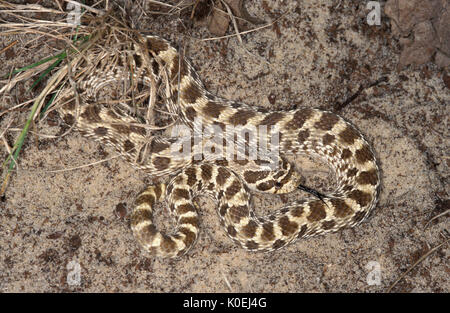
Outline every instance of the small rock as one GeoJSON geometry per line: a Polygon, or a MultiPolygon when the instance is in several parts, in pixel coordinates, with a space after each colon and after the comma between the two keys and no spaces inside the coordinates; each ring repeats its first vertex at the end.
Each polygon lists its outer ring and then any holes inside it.
{"type": "Polygon", "coordinates": [[[127,211],[126,207],[124,203],[121,203],[117,204],[115,209],[114,212],[117,217],[121,219],[125,218],[127,211]]]}

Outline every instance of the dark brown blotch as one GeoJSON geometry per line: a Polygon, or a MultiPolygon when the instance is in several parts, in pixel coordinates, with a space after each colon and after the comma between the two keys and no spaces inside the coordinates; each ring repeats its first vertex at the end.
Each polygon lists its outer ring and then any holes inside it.
{"type": "Polygon", "coordinates": [[[227,228],[227,233],[230,235],[228,236],[235,237],[237,233],[235,228],[231,225],[230,224],[227,228]]]}
{"type": "Polygon", "coordinates": [[[358,169],[356,168],[352,168],[347,171],[347,175],[348,177],[352,177],[356,175],[358,173],[358,169]]]}
{"type": "Polygon", "coordinates": [[[333,204],[334,208],[334,216],[335,216],[339,218],[344,218],[347,216],[351,215],[353,212],[349,205],[347,205],[343,199],[333,198],[329,201],[333,204]]]}
{"type": "Polygon", "coordinates": [[[261,180],[267,177],[270,173],[269,171],[245,171],[244,174],[244,178],[247,183],[253,184],[260,180],[261,180]]]}
{"type": "Polygon", "coordinates": [[[194,122],[194,120],[197,115],[197,113],[194,108],[193,108],[189,106],[190,107],[187,107],[184,111],[184,113],[187,119],[192,122],[193,120],[194,122]]]}
{"type": "Polygon", "coordinates": [[[229,199],[230,199],[240,191],[242,187],[241,183],[236,179],[235,179],[230,186],[226,189],[225,194],[228,200],[229,199]]]}
{"type": "Polygon", "coordinates": [[[312,222],[316,222],[321,220],[325,218],[326,214],[325,207],[323,202],[319,200],[315,201],[313,201],[309,203],[310,209],[310,213],[307,217],[308,221],[312,222]]]}
{"type": "Polygon", "coordinates": [[[167,143],[160,142],[155,140],[154,139],[151,143],[150,148],[151,153],[158,153],[170,147],[171,146],[167,143]]]}
{"type": "Polygon", "coordinates": [[[355,157],[357,161],[359,164],[363,164],[369,161],[373,161],[373,155],[368,145],[364,144],[360,149],[355,151],[355,157]]]}
{"type": "Polygon", "coordinates": [[[186,204],[178,205],[176,208],[177,215],[181,215],[185,214],[189,212],[196,212],[195,207],[190,203],[184,203],[186,204]]]}
{"type": "Polygon", "coordinates": [[[140,54],[134,53],[133,56],[134,61],[136,66],[140,68],[141,66],[142,68],[143,61],[142,56],[138,55],[140,54]]]}
{"type": "Polygon", "coordinates": [[[239,223],[242,218],[248,216],[249,214],[249,208],[245,205],[241,205],[243,206],[233,206],[229,208],[228,213],[233,223],[239,223]]]}
{"type": "Polygon", "coordinates": [[[225,216],[227,212],[229,207],[228,204],[224,203],[226,204],[221,205],[219,211],[220,216],[224,217],[225,216]]]}
{"type": "Polygon", "coordinates": [[[115,123],[111,124],[111,127],[116,130],[119,134],[124,135],[128,135],[130,132],[130,128],[127,126],[123,124],[118,123],[115,123]]]}
{"type": "Polygon", "coordinates": [[[258,249],[259,245],[255,241],[251,240],[250,240],[248,241],[247,241],[245,245],[248,250],[254,250],[258,249]]]}
{"type": "Polygon", "coordinates": [[[226,167],[229,165],[228,161],[225,159],[221,160],[216,160],[215,163],[216,165],[226,167]]]}
{"type": "Polygon", "coordinates": [[[151,65],[153,73],[157,74],[156,75],[158,74],[160,70],[158,62],[155,60],[151,60],[151,65]]]}
{"type": "Polygon", "coordinates": [[[335,221],[324,221],[322,224],[322,228],[325,230],[327,230],[331,229],[336,225],[335,221]]]}
{"type": "Polygon", "coordinates": [[[158,184],[154,186],[154,192],[157,200],[161,198],[162,193],[162,189],[160,184],[158,184]]]}
{"type": "Polygon", "coordinates": [[[218,174],[216,178],[216,183],[217,181],[218,186],[223,186],[227,180],[231,175],[230,171],[225,168],[221,167],[219,167],[218,170],[218,174]]]}
{"type": "Polygon", "coordinates": [[[350,158],[352,156],[352,152],[348,149],[346,148],[342,150],[341,158],[345,160],[346,159],[350,158]]]}
{"type": "Polygon", "coordinates": [[[212,166],[208,164],[202,164],[201,167],[201,176],[203,180],[208,181],[212,178],[212,166]]]}
{"type": "Polygon", "coordinates": [[[181,96],[187,103],[191,103],[191,104],[196,102],[198,98],[200,98],[202,94],[200,89],[197,85],[192,82],[190,82],[183,90],[182,94],[181,92],[181,96]]]}
{"type": "Polygon", "coordinates": [[[174,81],[177,77],[178,73],[180,73],[180,81],[182,80],[184,76],[188,73],[188,68],[186,63],[185,60],[177,55],[178,56],[174,57],[172,64],[173,64],[171,71],[171,80],[174,81]]]}
{"type": "Polygon", "coordinates": [[[284,118],[285,114],[286,113],[278,112],[272,112],[274,113],[267,114],[263,120],[258,124],[263,125],[265,125],[270,126],[275,124],[284,118]]]}
{"type": "Polygon", "coordinates": [[[266,222],[268,223],[264,223],[262,227],[263,229],[262,233],[261,234],[261,239],[265,241],[272,241],[275,237],[274,230],[274,226],[272,222],[266,222]]]}
{"type": "Polygon", "coordinates": [[[73,115],[68,113],[66,113],[63,118],[64,122],[69,125],[73,125],[75,123],[75,119],[73,115]]]}
{"type": "Polygon", "coordinates": [[[372,169],[369,171],[364,171],[360,173],[356,179],[357,182],[362,185],[366,185],[369,184],[374,186],[377,185],[378,181],[378,177],[376,169],[372,169]]]}
{"type": "Polygon", "coordinates": [[[124,151],[127,152],[128,152],[134,149],[135,147],[134,143],[132,142],[128,139],[126,139],[123,144],[124,151]]]}
{"type": "Polygon", "coordinates": [[[301,217],[303,215],[304,211],[304,207],[302,206],[298,206],[294,208],[291,211],[291,215],[295,217],[301,217]]]}
{"type": "Polygon", "coordinates": [[[147,236],[150,237],[150,238],[155,236],[158,232],[157,228],[152,224],[151,224],[144,226],[142,229],[142,234],[147,237],[147,236]]]}
{"type": "Polygon", "coordinates": [[[144,137],[146,136],[146,131],[144,127],[141,127],[132,125],[131,127],[130,125],[130,131],[136,134],[140,135],[144,137]]]}
{"type": "MultiPolygon", "coordinates": [[[[144,210],[140,209],[142,210],[135,210],[137,211],[133,212],[132,219],[131,221],[132,225],[136,225],[143,221],[151,221],[153,217],[152,212],[149,210],[144,210]]],[[[136,206],[138,206],[143,203],[147,203],[148,200],[144,200],[144,201],[140,203],[136,200],[136,206]]]]}
{"type": "Polygon", "coordinates": [[[323,136],[323,140],[322,140],[324,145],[328,145],[332,143],[335,139],[335,136],[327,133],[323,136]]]}
{"type": "Polygon", "coordinates": [[[182,199],[190,200],[190,195],[188,191],[189,190],[178,188],[173,190],[172,194],[175,201],[182,199]]]}
{"type": "Polygon", "coordinates": [[[319,129],[325,130],[327,131],[332,129],[335,124],[339,121],[339,117],[336,115],[332,113],[328,112],[323,112],[321,117],[320,120],[315,123],[315,127],[319,129]]]}
{"type": "Polygon", "coordinates": [[[284,216],[280,218],[278,224],[281,229],[281,231],[284,236],[288,236],[296,232],[298,228],[298,224],[289,220],[290,219],[286,216],[284,216]]]}
{"type": "Polygon", "coordinates": [[[170,163],[170,159],[166,157],[155,157],[154,161],[153,159],[153,164],[157,170],[164,170],[168,168],[170,163]]]}
{"type": "Polygon", "coordinates": [[[168,46],[166,42],[164,40],[153,37],[149,38],[147,38],[147,47],[148,49],[153,51],[157,54],[162,51],[163,51],[167,50],[168,46]]]}
{"type": "Polygon", "coordinates": [[[179,219],[179,225],[188,224],[189,224],[197,228],[199,227],[199,221],[198,217],[183,217],[179,219]]]}
{"type": "Polygon", "coordinates": [[[227,108],[227,106],[219,102],[213,101],[208,101],[204,107],[203,110],[204,114],[211,117],[216,118],[218,118],[223,110],[227,108]]]}
{"type": "Polygon", "coordinates": [[[196,173],[196,169],[193,167],[189,167],[191,168],[186,169],[184,173],[186,174],[187,178],[187,183],[189,186],[193,186],[197,181],[196,173]]]}
{"type": "Polygon", "coordinates": [[[303,127],[304,123],[312,116],[314,111],[311,109],[307,108],[305,109],[300,109],[296,111],[295,112],[293,116],[291,121],[286,124],[286,127],[291,130],[297,130],[303,127]]]}
{"type": "Polygon", "coordinates": [[[347,125],[347,126],[339,135],[339,137],[342,141],[343,142],[349,145],[353,144],[355,140],[359,138],[359,134],[354,128],[349,125],[347,125]]]}
{"type": "Polygon", "coordinates": [[[309,137],[310,135],[310,133],[308,129],[304,130],[299,131],[298,136],[298,142],[301,143],[305,142],[309,137]]]}
{"type": "Polygon", "coordinates": [[[237,158],[236,156],[234,162],[241,166],[244,166],[248,164],[249,162],[249,160],[247,159],[241,160],[237,160],[237,158]]]}
{"type": "Polygon", "coordinates": [[[195,242],[196,238],[196,234],[189,229],[184,227],[181,227],[179,230],[179,232],[184,234],[185,236],[185,238],[183,240],[187,248],[188,247],[189,247],[195,242]]]}
{"type": "Polygon", "coordinates": [[[353,190],[348,194],[349,198],[353,199],[354,200],[362,207],[364,207],[368,205],[372,199],[372,196],[368,193],[364,192],[360,190],[353,190]]]}
{"type": "Polygon", "coordinates": [[[302,238],[305,234],[308,229],[307,225],[306,224],[302,226],[297,236],[297,238],[302,238]]]}
{"type": "Polygon", "coordinates": [[[238,110],[229,118],[229,122],[233,125],[235,126],[240,125],[245,125],[249,119],[255,116],[256,114],[256,112],[249,110],[238,110]]]}
{"type": "Polygon", "coordinates": [[[167,253],[170,252],[174,251],[176,248],[176,243],[172,240],[173,239],[167,236],[168,235],[163,235],[162,238],[161,246],[161,250],[167,253]]]}
{"type": "Polygon", "coordinates": [[[274,179],[269,181],[263,182],[257,185],[256,188],[261,191],[265,191],[269,190],[274,187],[275,183],[274,179]]]}
{"type": "Polygon", "coordinates": [[[275,250],[280,248],[286,245],[286,242],[283,240],[279,239],[277,240],[273,243],[272,248],[275,249],[275,250]]]}
{"type": "Polygon", "coordinates": [[[242,231],[244,235],[248,238],[251,238],[255,235],[257,227],[257,223],[255,221],[251,220],[250,220],[247,225],[242,228],[242,231]]]}
{"type": "Polygon", "coordinates": [[[99,115],[100,111],[100,107],[99,107],[95,105],[88,105],[80,116],[88,121],[92,123],[100,122],[102,121],[99,115]]]}

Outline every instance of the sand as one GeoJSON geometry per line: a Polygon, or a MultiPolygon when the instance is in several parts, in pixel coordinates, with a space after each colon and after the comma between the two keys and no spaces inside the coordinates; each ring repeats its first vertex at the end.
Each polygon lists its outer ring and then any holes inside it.
{"type": "MultiPolygon", "coordinates": [[[[207,198],[200,198],[202,229],[197,245],[184,257],[174,261],[148,257],[133,238],[127,215],[136,196],[152,179],[120,158],[73,170],[69,169],[113,157],[115,152],[74,132],[60,139],[47,139],[30,135],[20,156],[19,169],[12,177],[0,207],[0,292],[349,292],[383,292],[416,261],[429,250],[444,241],[449,225],[448,216],[442,216],[427,225],[428,220],[449,208],[449,149],[448,124],[450,93],[444,82],[445,71],[430,63],[417,68],[397,69],[399,45],[390,32],[389,20],[383,16],[381,26],[369,26],[365,19],[368,12],[359,1],[344,2],[319,0],[291,1],[280,0],[248,5],[249,13],[269,22],[283,13],[288,12],[276,25],[243,35],[242,44],[234,37],[220,40],[202,41],[195,39],[212,37],[205,27],[190,23],[188,11],[180,19],[158,15],[136,17],[137,25],[185,47],[186,52],[209,90],[223,97],[273,109],[285,109],[297,106],[314,107],[335,111],[355,124],[365,135],[376,151],[382,173],[382,188],[379,202],[370,219],[355,228],[324,236],[299,241],[281,250],[269,253],[250,253],[232,243],[220,226],[213,202],[207,198]],[[357,91],[360,85],[367,85],[385,76],[389,81],[364,90],[360,96],[341,109],[338,105],[357,91]],[[73,283],[73,264],[80,264],[79,285],[73,283]],[[68,169],[62,172],[51,172],[59,169],[68,169]]],[[[449,247],[444,245],[410,272],[393,290],[400,292],[450,292],[449,247]]],[[[1,55],[1,74],[56,52],[50,40],[27,51],[19,44],[1,55]]],[[[301,166],[311,186],[326,191],[329,173],[315,170],[317,163],[303,159],[301,166]]],[[[267,212],[285,200],[298,199],[305,195],[299,192],[283,198],[266,196],[254,200],[258,213],[267,212]]],[[[40,134],[60,134],[68,128],[55,114],[32,129],[40,134]]],[[[1,111],[36,95],[19,86],[3,101],[1,111]]],[[[29,111],[1,116],[0,127],[2,131],[13,116],[13,127],[21,128],[29,111]]],[[[18,35],[14,37],[0,37],[0,49],[16,39],[26,42],[31,36],[18,35]]],[[[172,225],[167,214],[160,213],[156,222],[168,229],[172,225]]],[[[19,132],[9,130],[5,137],[11,145],[19,132]]],[[[7,156],[3,144],[0,150],[3,159],[7,156]]]]}

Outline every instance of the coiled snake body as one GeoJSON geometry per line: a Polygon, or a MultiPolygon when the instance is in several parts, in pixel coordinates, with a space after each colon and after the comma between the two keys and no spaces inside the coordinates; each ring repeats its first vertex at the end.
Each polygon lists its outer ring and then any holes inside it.
{"type": "MultiPolygon", "coordinates": [[[[330,232],[359,224],[375,206],[378,198],[380,179],[375,157],[371,147],[356,128],[335,113],[309,108],[303,108],[287,111],[270,111],[219,98],[209,93],[204,87],[190,63],[182,56],[167,41],[155,36],[147,36],[127,47],[131,52],[123,57],[113,58],[112,53],[104,52],[91,60],[92,73],[78,78],[78,90],[91,94],[78,105],[72,88],[68,87],[61,92],[59,99],[63,104],[58,108],[65,121],[75,125],[86,136],[113,146],[135,166],[155,176],[174,175],[168,184],[151,185],[137,197],[134,210],[131,215],[131,227],[135,236],[144,249],[153,254],[164,257],[174,257],[183,255],[192,247],[199,234],[199,218],[194,198],[200,194],[209,194],[216,200],[219,216],[228,235],[244,248],[253,251],[268,251],[280,248],[297,239],[330,232]],[[227,126],[246,128],[275,127],[279,130],[279,154],[276,158],[278,168],[269,167],[267,160],[231,159],[209,159],[197,160],[193,152],[182,158],[173,156],[175,142],[180,138],[156,135],[137,122],[135,118],[119,109],[98,105],[93,99],[97,91],[108,82],[129,77],[127,66],[131,62],[135,70],[132,77],[144,85],[154,87],[166,76],[170,87],[166,103],[180,114],[182,124],[187,125],[190,129],[203,131],[204,127],[213,125],[225,130],[227,126]],[[290,154],[305,154],[324,159],[336,173],[337,189],[321,199],[310,197],[294,202],[267,216],[257,217],[250,204],[250,190],[271,193],[286,193],[295,190],[299,183],[299,175],[285,157],[290,154]],[[177,224],[174,231],[169,234],[161,233],[152,222],[154,204],[165,199],[177,224]]],[[[220,149],[224,142],[220,142],[214,147],[220,149]]],[[[256,133],[257,141],[262,136],[270,136],[256,133]]],[[[189,152],[196,150],[193,143],[189,152]]],[[[248,141],[243,144],[249,148],[248,141]]]]}

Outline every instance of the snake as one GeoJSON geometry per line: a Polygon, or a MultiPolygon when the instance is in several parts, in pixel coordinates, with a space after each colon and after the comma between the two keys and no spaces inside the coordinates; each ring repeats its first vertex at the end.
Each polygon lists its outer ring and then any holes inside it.
{"type": "Polygon", "coordinates": [[[220,222],[229,237],[237,244],[249,251],[271,251],[279,249],[299,239],[337,231],[343,228],[356,226],[368,217],[378,201],[380,189],[380,172],[373,149],[358,129],[342,117],[330,111],[307,107],[284,110],[272,110],[218,97],[207,90],[187,57],[166,40],[159,36],[139,34],[132,42],[119,41],[113,49],[99,47],[72,69],[77,88],[68,85],[59,92],[57,110],[65,122],[75,127],[84,136],[114,147],[135,167],[154,177],[171,177],[168,182],[149,185],[136,198],[130,217],[131,230],[141,247],[152,256],[174,258],[183,256],[193,247],[199,236],[200,227],[199,208],[195,198],[205,194],[214,200],[220,222]],[[98,92],[107,85],[119,81],[123,81],[155,90],[163,91],[160,100],[176,114],[179,125],[188,129],[188,135],[170,135],[149,129],[147,122],[117,104],[103,105],[98,100],[98,92]],[[254,193],[286,194],[298,189],[301,177],[300,173],[288,159],[290,155],[304,155],[325,161],[337,178],[336,189],[320,197],[308,195],[264,216],[257,215],[251,201],[254,193]],[[162,232],[153,222],[156,205],[164,202],[176,225],[170,232],[162,232]],[[269,141],[277,135],[276,156],[261,155],[256,158],[249,157],[251,148],[259,147],[260,140],[269,141]],[[226,132],[230,129],[247,131],[236,146],[244,150],[244,157],[239,157],[237,153],[224,156],[226,143],[236,141],[236,137],[226,132]],[[202,134],[208,128],[225,132],[228,137],[213,140],[202,138],[196,140],[196,134],[202,134]],[[255,133],[255,129],[268,129],[272,131],[255,133]],[[214,149],[216,153],[203,153],[214,149]]]}

